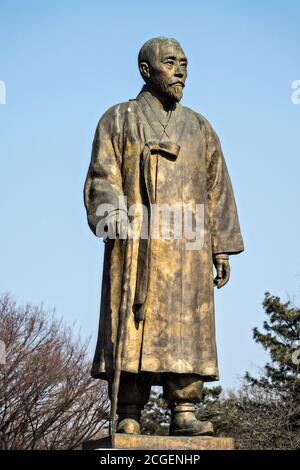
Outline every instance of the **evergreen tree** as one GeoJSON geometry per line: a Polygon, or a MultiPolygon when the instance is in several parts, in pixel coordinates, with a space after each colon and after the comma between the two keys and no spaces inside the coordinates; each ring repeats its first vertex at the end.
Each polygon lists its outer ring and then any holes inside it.
{"type": "Polygon", "coordinates": [[[271,362],[266,364],[264,368],[264,374],[257,378],[252,377],[247,371],[246,376],[246,381],[250,384],[261,388],[270,394],[286,408],[288,419],[288,426],[300,429],[300,323],[300,310],[292,305],[290,301],[282,303],[279,297],[273,296],[267,292],[263,302],[263,307],[268,318],[264,322],[263,326],[264,332],[261,332],[258,328],[254,328],[253,333],[254,340],[263,346],[270,354],[271,362]]]}
{"type": "Polygon", "coordinates": [[[141,424],[141,430],[143,434],[152,435],[168,435],[169,430],[170,416],[170,410],[168,409],[166,401],[163,398],[161,393],[160,393],[154,388],[151,392],[149,401],[145,407],[142,415],[141,424]]]}

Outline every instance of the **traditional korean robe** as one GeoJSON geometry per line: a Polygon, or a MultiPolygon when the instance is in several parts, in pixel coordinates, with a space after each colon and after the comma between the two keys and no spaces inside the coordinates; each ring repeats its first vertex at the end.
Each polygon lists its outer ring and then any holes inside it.
{"type": "MultiPolygon", "coordinates": [[[[244,249],[232,187],[218,137],[207,120],[187,107],[176,104],[167,125],[164,130],[159,119],[160,112],[156,99],[145,87],[136,99],[112,107],[100,119],[94,138],[92,156],[84,190],[85,203],[89,225],[95,234],[100,217],[96,215],[98,206],[102,204],[110,204],[114,211],[118,209],[120,197],[126,196],[128,202],[121,209],[125,210],[134,204],[142,204],[149,208],[150,204],[189,205],[193,207],[192,218],[196,217],[196,206],[202,208],[202,224],[200,228],[202,244],[198,249],[189,249],[189,241],[186,236],[179,237],[134,239],[130,277],[130,293],[131,305],[127,324],[122,371],[137,373],[143,371],[157,373],[157,384],[160,372],[190,373],[197,374],[207,381],[219,379],[215,338],[213,264],[213,254],[222,253],[233,254],[240,253],[244,249]],[[135,309],[142,310],[144,320],[138,322],[135,318],[135,309]]],[[[105,244],[99,332],[92,371],[93,377],[108,378],[112,374],[114,367],[114,353],[117,333],[125,242],[117,239],[105,244]]],[[[152,213],[150,208],[147,218],[151,221],[152,213]]],[[[171,226],[171,236],[175,232],[171,226]]]]}

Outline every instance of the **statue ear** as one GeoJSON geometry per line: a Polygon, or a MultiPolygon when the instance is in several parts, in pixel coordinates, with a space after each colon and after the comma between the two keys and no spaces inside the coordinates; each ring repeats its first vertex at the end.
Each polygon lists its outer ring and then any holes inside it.
{"type": "Polygon", "coordinates": [[[142,76],[146,81],[150,78],[150,68],[148,63],[146,62],[141,62],[139,65],[139,69],[142,76]]]}

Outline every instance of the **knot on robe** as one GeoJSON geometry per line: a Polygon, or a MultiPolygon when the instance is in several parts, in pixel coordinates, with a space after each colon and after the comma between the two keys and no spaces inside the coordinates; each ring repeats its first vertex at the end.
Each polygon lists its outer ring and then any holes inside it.
{"type": "Polygon", "coordinates": [[[152,141],[150,141],[145,144],[148,149],[150,150],[150,154],[157,154],[159,153],[173,160],[176,160],[178,156],[180,150],[180,146],[178,144],[171,142],[163,141],[165,142],[152,141]]]}

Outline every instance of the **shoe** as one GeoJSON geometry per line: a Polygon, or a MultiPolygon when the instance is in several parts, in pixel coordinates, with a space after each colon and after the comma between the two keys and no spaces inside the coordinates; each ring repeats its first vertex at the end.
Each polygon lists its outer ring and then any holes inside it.
{"type": "Polygon", "coordinates": [[[130,434],[135,435],[140,434],[140,427],[139,422],[134,419],[128,418],[124,418],[126,419],[123,419],[118,423],[116,432],[119,433],[130,434]]]}
{"type": "Polygon", "coordinates": [[[134,405],[128,404],[122,404],[118,409],[117,414],[118,412],[118,422],[116,431],[117,433],[132,434],[140,434],[140,426],[141,410],[142,410],[141,406],[134,405]]]}
{"type": "Polygon", "coordinates": [[[169,435],[172,436],[212,436],[214,433],[214,429],[212,423],[208,421],[201,421],[196,418],[195,413],[195,405],[191,403],[183,403],[175,405],[172,409],[170,429],[169,430],[169,435]]]}

